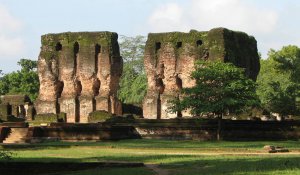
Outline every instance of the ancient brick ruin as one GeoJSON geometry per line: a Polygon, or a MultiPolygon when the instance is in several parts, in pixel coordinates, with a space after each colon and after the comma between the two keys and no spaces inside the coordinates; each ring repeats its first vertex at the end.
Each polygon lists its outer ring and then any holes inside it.
{"type": "Polygon", "coordinates": [[[29,120],[29,121],[32,120],[34,113],[35,113],[33,105],[29,97],[25,95],[4,95],[0,97],[1,101],[0,106],[0,120],[7,121],[14,120],[12,121],[17,121],[16,118],[20,119],[29,120]]]}
{"type": "Polygon", "coordinates": [[[176,114],[171,114],[166,111],[169,105],[168,101],[174,99],[175,96],[179,98],[179,90],[182,88],[194,86],[195,82],[190,77],[191,72],[194,70],[194,64],[197,59],[208,60],[220,60],[226,62],[231,62],[237,66],[242,67],[246,69],[246,74],[251,78],[255,80],[258,74],[260,66],[259,62],[259,58],[257,50],[257,44],[255,38],[244,33],[231,31],[223,28],[217,28],[206,32],[200,32],[193,30],[188,33],[175,32],[167,33],[150,33],[146,43],[144,63],[148,81],[148,87],[147,94],[144,100],[143,107],[143,114],[145,118],[154,119],[160,118],[164,119],[169,118],[174,118],[180,116],[190,116],[189,111],[183,111],[176,114]]]}
{"type": "Polygon", "coordinates": [[[35,104],[37,114],[53,114],[66,113],[67,117],[67,122],[87,122],[87,118],[90,112],[98,110],[104,110],[114,114],[121,114],[121,105],[117,98],[117,92],[119,85],[119,81],[122,71],[122,59],[119,52],[119,46],[117,41],[118,37],[117,33],[107,32],[82,32],[74,33],[69,32],[65,33],[42,35],[42,46],[38,61],[38,71],[40,82],[40,89],[38,98],[35,104]]]}

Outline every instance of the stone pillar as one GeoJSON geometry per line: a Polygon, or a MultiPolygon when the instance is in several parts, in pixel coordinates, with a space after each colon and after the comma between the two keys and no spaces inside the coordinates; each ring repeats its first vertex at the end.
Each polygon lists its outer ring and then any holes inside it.
{"type": "Polygon", "coordinates": [[[26,120],[28,121],[32,121],[34,116],[35,111],[33,106],[32,105],[28,105],[26,112],[26,120]]]}
{"type": "Polygon", "coordinates": [[[9,114],[9,105],[7,104],[0,104],[0,119],[4,121],[7,121],[7,118],[9,114]]]}
{"type": "Polygon", "coordinates": [[[145,97],[144,101],[143,102],[143,113],[144,117],[148,118],[149,119],[157,119],[160,112],[159,113],[160,108],[158,108],[160,105],[158,101],[160,100],[159,93],[152,92],[154,93],[148,92],[145,97]]]}
{"type": "Polygon", "coordinates": [[[111,102],[109,97],[97,96],[96,98],[95,96],[96,104],[96,109],[99,110],[103,110],[108,112],[111,113],[111,102]]]}
{"type": "Polygon", "coordinates": [[[88,117],[89,113],[93,112],[94,110],[95,112],[94,105],[95,105],[94,98],[92,97],[85,97],[81,96],[79,97],[80,107],[80,123],[87,123],[88,121],[88,117]]]}
{"type": "Polygon", "coordinates": [[[13,104],[11,105],[12,113],[11,114],[16,117],[20,116],[19,115],[19,105],[15,104],[13,104]]]}
{"type": "Polygon", "coordinates": [[[60,108],[61,112],[66,113],[67,117],[67,122],[73,123],[78,122],[79,122],[78,104],[78,100],[76,98],[72,97],[63,97],[59,99],[60,108]]]}
{"type": "Polygon", "coordinates": [[[67,114],[67,122],[78,122],[79,118],[79,105],[77,97],[78,90],[79,92],[81,88],[80,84],[75,78],[76,73],[77,69],[77,62],[76,62],[78,55],[78,51],[79,47],[77,41],[66,46],[64,45],[62,46],[62,50],[60,54],[59,55],[59,80],[64,83],[64,87],[60,98],[59,97],[60,112],[63,112],[67,114]]]}

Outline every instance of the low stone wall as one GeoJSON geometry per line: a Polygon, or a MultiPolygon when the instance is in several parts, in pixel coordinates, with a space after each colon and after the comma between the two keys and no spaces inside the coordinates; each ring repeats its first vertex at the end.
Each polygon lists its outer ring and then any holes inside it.
{"type": "Polygon", "coordinates": [[[25,122],[2,122],[4,123],[0,123],[0,127],[4,127],[17,128],[24,128],[29,126],[29,124],[25,122]]]}
{"type": "Polygon", "coordinates": [[[176,139],[201,140],[217,140],[218,136],[223,140],[230,140],[234,141],[243,140],[247,141],[252,140],[279,140],[300,139],[300,121],[258,121],[240,120],[236,121],[232,120],[214,120],[192,119],[180,119],[158,120],[154,120],[140,119],[130,123],[122,122],[115,123],[112,125],[119,126],[133,126],[140,136],[143,138],[176,139]]]}
{"type": "MultiPolygon", "coordinates": [[[[68,123],[53,123],[49,126],[29,127],[27,138],[28,142],[38,142],[46,140],[80,141],[118,140],[123,139],[134,139],[138,138],[153,139],[164,139],[187,140],[216,140],[219,138],[223,140],[240,141],[269,140],[298,140],[300,137],[300,121],[250,121],[214,120],[192,119],[178,119],[162,120],[140,119],[132,120],[113,120],[112,122],[80,124],[68,123]]],[[[6,131],[4,128],[17,127],[25,124],[17,123],[19,124],[5,124],[12,126],[0,127],[0,136],[4,139],[6,131]]]]}
{"type": "Polygon", "coordinates": [[[30,127],[27,135],[28,139],[32,142],[37,142],[45,140],[52,140],[75,141],[89,141],[110,140],[115,140],[135,138],[139,138],[133,126],[116,126],[106,125],[98,123],[92,124],[82,124],[60,123],[53,123],[49,126],[41,127],[30,127]]]}

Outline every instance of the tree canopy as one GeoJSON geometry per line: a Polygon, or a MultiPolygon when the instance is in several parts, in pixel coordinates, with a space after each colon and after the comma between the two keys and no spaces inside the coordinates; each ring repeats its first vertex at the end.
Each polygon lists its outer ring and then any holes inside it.
{"type": "Polygon", "coordinates": [[[143,100],[146,93],[147,85],[147,80],[146,75],[144,69],[144,65],[143,60],[145,43],[146,37],[142,36],[131,37],[121,36],[120,47],[120,51],[124,61],[123,72],[120,82],[120,88],[118,92],[118,96],[120,100],[124,103],[141,104],[143,100]]]}
{"type": "Polygon", "coordinates": [[[189,88],[183,88],[182,93],[182,100],[178,99],[172,102],[171,111],[176,112],[179,110],[183,110],[190,109],[192,114],[197,115],[205,113],[213,113],[220,116],[228,112],[233,113],[240,113],[248,107],[256,106],[260,103],[255,93],[256,84],[249,78],[245,77],[243,69],[237,67],[230,63],[217,62],[207,61],[198,61],[195,66],[195,71],[192,72],[192,77],[196,82],[196,86],[189,88]]]}
{"type": "Polygon", "coordinates": [[[21,66],[21,70],[16,71],[6,74],[3,75],[0,79],[0,93],[1,95],[10,94],[24,94],[28,95],[31,99],[31,100],[35,100],[37,98],[39,89],[39,81],[37,71],[37,61],[26,59],[21,59],[17,64],[21,66]]]}
{"type": "Polygon", "coordinates": [[[261,60],[261,70],[257,80],[258,84],[257,94],[258,94],[260,98],[265,109],[269,111],[281,114],[282,116],[289,115],[295,115],[299,114],[299,108],[297,109],[296,101],[299,96],[300,82],[299,74],[300,72],[300,49],[296,46],[289,45],[284,47],[278,51],[271,49],[268,54],[268,59],[264,60],[261,60]]]}

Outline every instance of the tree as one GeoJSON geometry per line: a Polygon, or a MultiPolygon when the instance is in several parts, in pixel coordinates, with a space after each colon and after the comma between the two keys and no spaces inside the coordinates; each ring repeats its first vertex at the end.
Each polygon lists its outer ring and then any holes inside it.
{"type": "Polygon", "coordinates": [[[147,80],[146,75],[144,69],[143,59],[145,43],[146,37],[142,36],[131,37],[121,36],[120,47],[120,51],[124,61],[123,72],[120,82],[120,88],[118,92],[118,96],[120,100],[124,103],[141,104],[142,101],[146,93],[147,85],[147,80]]]}
{"type": "Polygon", "coordinates": [[[21,70],[16,71],[6,74],[3,75],[0,79],[0,93],[1,95],[10,94],[27,94],[32,99],[30,100],[35,100],[38,94],[39,86],[39,81],[37,71],[37,61],[26,59],[21,59],[17,64],[21,66],[21,70]]]}
{"type": "Polygon", "coordinates": [[[300,76],[299,78],[300,72],[300,48],[296,47],[298,46],[288,45],[290,46],[284,46],[281,50],[277,51],[271,50],[270,57],[274,59],[278,64],[277,66],[278,70],[289,73],[290,75],[290,80],[294,83],[300,84],[300,76]]]}
{"type": "Polygon", "coordinates": [[[290,46],[285,46],[281,49],[277,51],[271,49],[268,54],[268,60],[261,60],[261,70],[257,80],[259,86],[257,92],[260,98],[265,109],[272,112],[278,113],[282,116],[289,115],[295,115],[299,114],[299,107],[297,110],[297,97],[299,97],[300,81],[299,77],[300,71],[300,49],[296,46],[288,45],[290,46]]]}
{"type": "Polygon", "coordinates": [[[182,100],[175,100],[172,102],[171,111],[176,112],[179,110],[183,110],[190,109],[192,114],[197,115],[205,113],[213,113],[220,118],[226,113],[233,113],[237,114],[243,111],[249,107],[253,107],[259,105],[259,101],[256,95],[255,90],[256,86],[255,82],[245,76],[244,70],[242,68],[238,68],[230,63],[217,62],[205,61],[198,61],[195,65],[195,71],[192,72],[192,77],[196,82],[196,86],[189,88],[185,88],[181,91],[183,96],[182,100]]]}
{"type": "Polygon", "coordinates": [[[276,68],[278,63],[273,59],[269,58],[267,59],[261,59],[260,61],[261,69],[260,67],[260,72],[257,78],[257,85],[258,83],[257,90],[257,94],[261,101],[263,107],[269,110],[271,110],[267,107],[270,100],[270,93],[273,93],[277,90],[271,85],[275,82],[279,83],[282,90],[285,90],[291,83],[289,79],[289,74],[285,72],[280,71],[276,68]]]}

